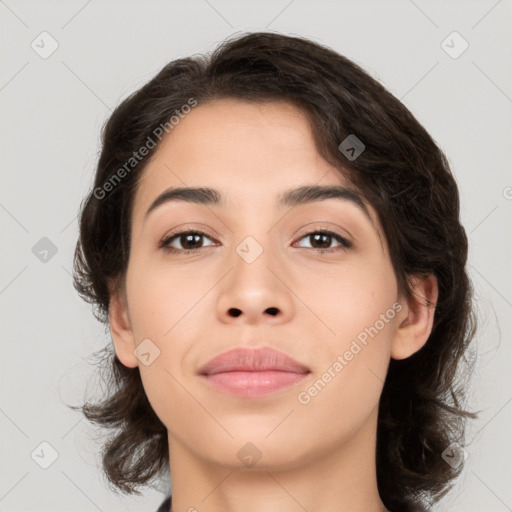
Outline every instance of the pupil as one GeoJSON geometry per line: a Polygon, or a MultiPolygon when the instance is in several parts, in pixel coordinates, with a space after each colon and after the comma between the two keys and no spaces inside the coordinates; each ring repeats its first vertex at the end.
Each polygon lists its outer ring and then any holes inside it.
{"type": "MultiPolygon", "coordinates": [[[[188,234],[190,235],[185,235],[185,240],[187,240],[185,244],[183,244],[185,248],[196,248],[194,247],[186,247],[191,245],[189,244],[188,240],[191,238],[200,238],[200,235],[194,234],[188,234]]],[[[197,239],[196,242],[197,243],[198,243],[197,239]]],[[[192,244],[194,243],[193,241],[192,244]]]]}
{"type": "MultiPolygon", "coordinates": [[[[328,239],[329,242],[331,236],[326,234],[316,234],[314,235],[313,235],[315,242],[317,242],[319,238],[323,237],[328,239]]],[[[328,242],[327,244],[323,244],[327,247],[329,247],[330,244],[328,242]]],[[[322,248],[324,248],[323,246],[322,248]]]]}

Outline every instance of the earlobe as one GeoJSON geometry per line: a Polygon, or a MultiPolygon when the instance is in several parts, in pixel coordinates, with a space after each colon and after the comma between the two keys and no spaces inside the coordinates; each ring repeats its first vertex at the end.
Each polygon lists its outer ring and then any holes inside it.
{"type": "Polygon", "coordinates": [[[407,358],[419,350],[424,346],[428,339],[432,330],[436,305],[438,297],[438,285],[436,277],[431,273],[427,278],[422,278],[415,276],[411,276],[410,280],[413,285],[413,296],[403,305],[405,306],[397,317],[398,325],[391,346],[391,357],[398,360],[407,358]]]}
{"type": "Polygon", "coordinates": [[[109,321],[111,334],[117,357],[123,365],[130,368],[134,368],[138,366],[138,360],[134,353],[136,346],[128,310],[126,297],[122,294],[115,291],[111,287],[111,292],[109,306],[109,321]]]}

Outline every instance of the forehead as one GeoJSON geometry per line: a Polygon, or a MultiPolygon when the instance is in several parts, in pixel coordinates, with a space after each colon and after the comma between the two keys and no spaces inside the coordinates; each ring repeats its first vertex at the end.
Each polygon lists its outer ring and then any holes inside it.
{"type": "Polygon", "coordinates": [[[141,208],[149,203],[154,196],[170,186],[208,186],[222,189],[229,201],[250,190],[252,194],[266,195],[290,188],[298,184],[347,184],[347,180],[318,153],[308,120],[304,113],[294,106],[285,102],[257,103],[231,99],[222,99],[194,107],[165,137],[155,151],[140,180],[135,202],[135,208],[141,208]]]}
{"type": "Polygon", "coordinates": [[[304,113],[292,104],[284,101],[260,102],[250,102],[237,99],[219,99],[194,107],[190,113],[183,117],[165,140],[162,146],[181,147],[193,147],[196,152],[205,149],[223,154],[226,147],[232,150],[243,147],[249,150],[254,147],[266,146],[269,152],[276,149],[290,149],[294,147],[298,150],[302,149],[316,152],[309,123],[304,113]]]}

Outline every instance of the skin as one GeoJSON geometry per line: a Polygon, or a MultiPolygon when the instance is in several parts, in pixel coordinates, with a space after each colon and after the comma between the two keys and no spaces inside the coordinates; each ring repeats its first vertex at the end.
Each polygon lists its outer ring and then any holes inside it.
{"type": "MultiPolygon", "coordinates": [[[[136,192],[132,217],[132,243],[124,291],[111,297],[110,326],[117,356],[126,367],[139,367],[146,394],[159,419],[167,426],[174,511],[225,512],[386,511],[377,491],[375,456],[378,405],[390,358],[403,359],[421,349],[432,330],[434,310],[415,300],[407,301],[399,294],[384,235],[373,208],[369,205],[370,219],[352,202],[330,199],[290,208],[277,206],[279,193],[303,185],[347,185],[348,181],[318,154],[307,119],[301,111],[284,102],[258,104],[229,99],[198,106],[176,125],[153,155],[136,192]],[[278,349],[311,368],[311,373],[299,383],[261,398],[237,398],[214,391],[195,374],[199,368],[215,355],[238,346],[266,346],[278,349]],[[297,394],[310,388],[366,328],[372,325],[397,302],[402,308],[307,405],[299,402],[297,394]],[[155,198],[170,186],[200,186],[216,188],[226,196],[226,205],[204,205],[182,202],[165,203],[144,219],[144,214],[155,198]],[[158,245],[163,238],[188,227],[212,233],[198,241],[196,254],[170,254],[158,245]],[[254,238],[264,250],[250,265],[235,250],[248,235],[254,238]],[[322,226],[353,241],[353,248],[344,249],[334,237],[317,243],[308,235],[322,226]],[[146,367],[133,352],[147,338],[161,354],[146,367]],[[236,454],[250,441],[262,457],[250,468],[236,454]],[[230,308],[239,308],[240,316],[230,315],[230,308]],[[275,316],[266,310],[276,308],[275,316]]],[[[438,291],[435,276],[421,280],[413,278],[417,295],[436,303],[438,291]]],[[[171,245],[183,251],[188,240],[178,236],[171,245]]]]}

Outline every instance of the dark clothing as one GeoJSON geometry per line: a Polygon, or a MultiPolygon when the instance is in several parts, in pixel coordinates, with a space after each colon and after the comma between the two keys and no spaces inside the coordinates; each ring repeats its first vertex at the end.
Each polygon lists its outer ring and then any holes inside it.
{"type": "MultiPolygon", "coordinates": [[[[420,505],[415,503],[412,500],[406,499],[403,502],[402,508],[393,512],[429,512],[427,509],[420,505]]],[[[156,512],[170,512],[171,506],[171,496],[168,496],[160,506],[156,512]]]]}
{"type": "Polygon", "coordinates": [[[163,502],[158,509],[157,512],[170,512],[171,506],[171,496],[168,496],[163,502]]]}

